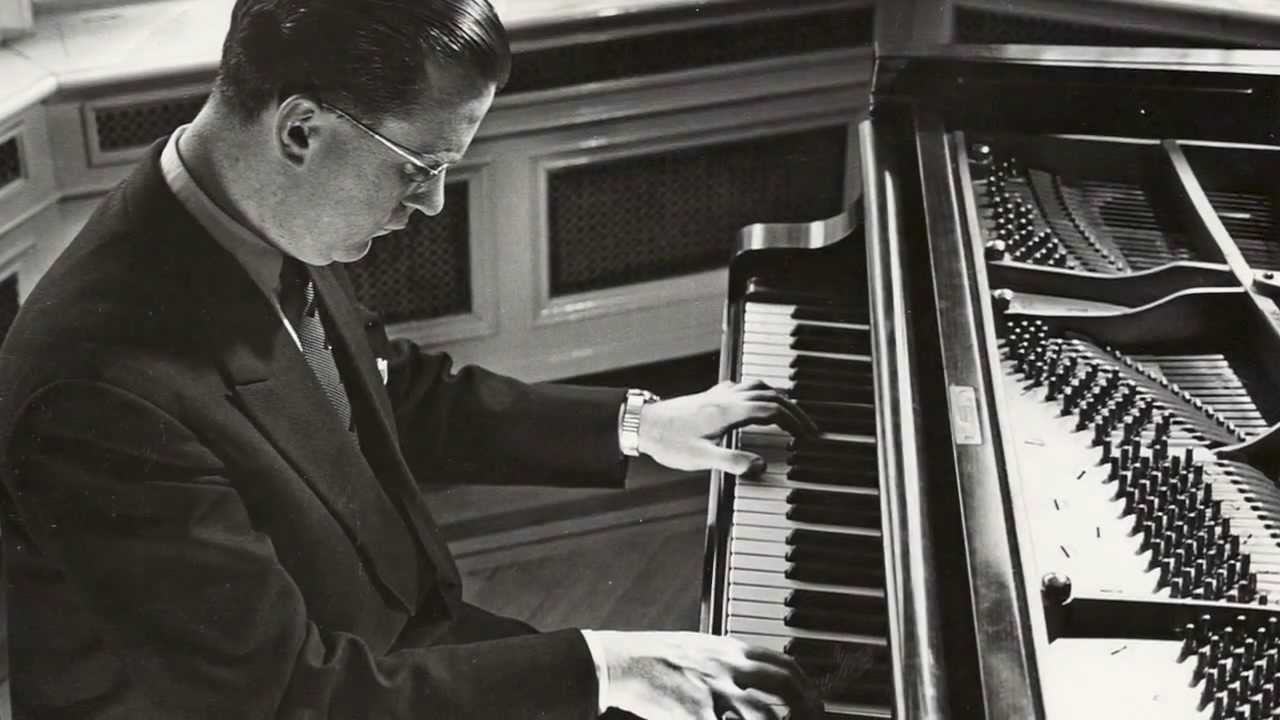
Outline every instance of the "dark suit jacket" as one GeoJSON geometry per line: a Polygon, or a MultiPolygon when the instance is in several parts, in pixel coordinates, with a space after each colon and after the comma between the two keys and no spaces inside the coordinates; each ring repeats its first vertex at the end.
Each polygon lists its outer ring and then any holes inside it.
{"type": "Polygon", "coordinates": [[[453,372],[447,357],[387,339],[378,324],[356,306],[339,268],[313,269],[359,430],[359,445],[346,434],[269,302],[236,261],[183,210],[159,173],[159,144],[127,181],[111,194],[29,297],[0,352],[0,434],[9,520],[4,533],[10,613],[13,700],[19,718],[594,718],[597,682],[588,650],[576,630],[440,647],[452,615],[460,612],[459,578],[418,487],[425,482],[621,484],[626,466],[617,449],[615,422],[623,391],[525,384],[472,367],[453,372]],[[390,358],[390,381],[384,390],[373,351],[390,358]]]}

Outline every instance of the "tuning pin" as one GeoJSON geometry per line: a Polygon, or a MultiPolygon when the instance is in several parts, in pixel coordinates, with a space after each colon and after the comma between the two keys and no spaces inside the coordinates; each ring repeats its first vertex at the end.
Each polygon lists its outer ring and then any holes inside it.
{"type": "Polygon", "coordinates": [[[1005,260],[1008,252],[1008,244],[1003,240],[997,239],[987,242],[984,246],[984,256],[987,261],[998,261],[1005,260]]]}
{"type": "Polygon", "coordinates": [[[992,302],[993,308],[997,314],[1003,314],[1008,311],[1015,296],[1014,291],[1003,287],[992,292],[992,302]]]}
{"type": "Polygon", "coordinates": [[[1069,576],[1055,572],[1050,572],[1043,576],[1041,584],[1042,595],[1045,602],[1051,606],[1064,605],[1071,596],[1072,583],[1069,576]]]}

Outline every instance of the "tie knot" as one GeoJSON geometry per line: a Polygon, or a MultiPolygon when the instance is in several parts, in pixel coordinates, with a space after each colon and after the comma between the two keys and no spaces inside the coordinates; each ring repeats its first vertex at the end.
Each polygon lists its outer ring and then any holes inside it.
{"type": "Polygon", "coordinates": [[[304,315],[311,312],[314,299],[314,288],[307,267],[299,260],[286,256],[281,268],[279,301],[283,312],[292,325],[296,326],[304,315]]]}

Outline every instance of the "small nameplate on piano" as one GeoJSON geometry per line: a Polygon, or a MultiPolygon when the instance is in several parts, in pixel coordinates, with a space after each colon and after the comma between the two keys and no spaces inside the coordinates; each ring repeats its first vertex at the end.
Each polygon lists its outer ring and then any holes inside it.
{"type": "Polygon", "coordinates": [[[960,445],[981,445],[983,441],[978,411],[978,403],[974,388],[970,386],[953,385],[949,387],[951,420],[954,443],[960,445]]]}

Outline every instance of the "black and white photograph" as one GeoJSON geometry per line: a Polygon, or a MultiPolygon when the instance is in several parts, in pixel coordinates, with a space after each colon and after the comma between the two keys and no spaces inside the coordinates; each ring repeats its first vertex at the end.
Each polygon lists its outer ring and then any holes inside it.
{"type": "Polygon", "coordinates": [[[1280,717],[1280,5],[1266,0],[0,0],[0,720],[1261,720],[1280,717]]]}

